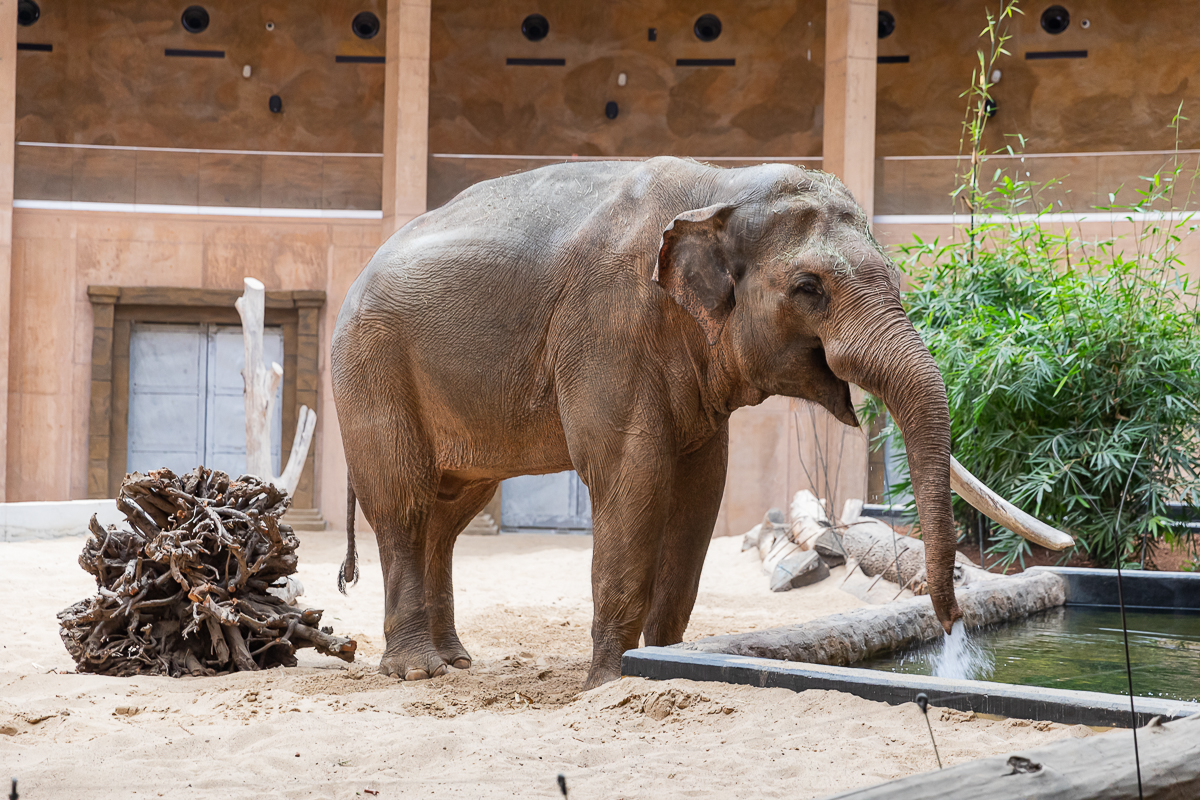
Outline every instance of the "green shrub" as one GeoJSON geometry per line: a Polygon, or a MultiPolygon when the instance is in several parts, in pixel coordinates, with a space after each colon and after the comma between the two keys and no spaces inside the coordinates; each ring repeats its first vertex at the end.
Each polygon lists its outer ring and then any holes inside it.
{"type": "MultiPolygon", "coordinates": [[[[956,458],[985,483],[1023,508],[1073,533],[1092,557],[1105,564],[1128,554],[1140,538],[1174,540],[1166,515],[1168,501],[1196,506],[1200,498],[1200,344],[1196,293],[1179,273],[1175,247],[1193,226],[1189,218],[1147,223],[1131,241],[1118,238],[1089,243],[1036,217],[982,222],[967,241],[946,246],[920,242],[903,248],[902,267],[916,286],[904,296],[908,312],[941,369],[947,388],[956,458]]],[[[1005,531],[994,539],[992,550],[1009,563],[1027,553],[1025,541],[1005,531]]],[[[1035,187],[1002,178],[996,194],[1013,205],[1035,194],[1035,187]]],[[[955,512],[964,524],[973,519],[973,512],[960,500],[955,512]]],[[[1141,207],[1162,192],[1146,191],[1141,207]]]]}
{"type": "MultiPolygon", "coordinates": [[[[1116,193],[1102,210],[1130,220],[1134,234],[1087,242],[1067,224],[1045,218],[1052,208],[1041,200],[1047,188],[995,170],[989,189],[981,188],[980,172],[988,167],[980,145],[987,119],[988,77],[1008,38],[999,23],[1020,11],[1009,1],[998,16],[989,15],[984,35],[989,41],[972,81],[962,139],[971,164],[954,199],[966,221],[956,242],[948,245],[920,241],[902,248],[901,267],[915,287],[904,295],[908,313],[940,367],[947,387],[955,454],[961,463],[1001,495],[1071,534],[1093,559],[1109,565],[1118,557],[1137,560],[1142,545],[1178,541],[1167,515],[1168,502],[1200,506],[1200,296],[1182,275],[1178,246],[1197,227],[1190,215],[1176,212],[1176,187],[1196,179],[1178,164],[1147,178],[1131,204],[1119,205],[1116,193]]],[[[1008,564],[1025,558],[1027,542],[1004,530],[993,537],[991,551],[1008,564]]],[[[978,517],[962,500],[955,500],[955,515],[968,531],[978,517]]],[[[906,480],[893,493],[908,492],[906,480]]]]}

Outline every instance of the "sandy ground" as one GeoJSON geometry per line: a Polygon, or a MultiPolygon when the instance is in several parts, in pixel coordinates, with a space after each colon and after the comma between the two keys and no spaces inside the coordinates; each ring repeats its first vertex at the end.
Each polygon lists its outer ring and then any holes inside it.
{"type": "MultiPolygon", "coordinates": [[[[476,661],[472,669],[422,683],[399,683],[374,672],[382,647],[382,584],[373,539],[360,536],[363,581],[344,598],[336,593],[335,575],[344,547],[341,531],[303,535],[299,576],[307,589],[304,605],[326,609],[324,623],[359,640],[359,659],[352,666],[302,650],[299,667],[205,678],[113,678],[77,674],[58,637],[56,612],[95,591],[91,578],[75,564],[84,538],[0,545],[0,775],[20,777],[23,798],[435,797],[556,797],[555,775],[565,773],[572,798],[735,796],[810,798],[936,768],[924,722],[915,704],[893,707],[834,692],[766,689],[684,681],[653,682],[627,678],[581,695],[590,647],[590,537],[521,535],[461,538],[454,562],[459,633],[476,661]]],[[[775,626],[858,607],[862,601],[839,589],[841,569],[819,585],[773,595],[753,553],[739,553],[740,539],[714,540],[687,638],[775,626]]],[[[1091,733],[1088,729],[1014,720],[988,722],[957,711],[930,713],[943,760],[950,764],[1091,733]]]]}

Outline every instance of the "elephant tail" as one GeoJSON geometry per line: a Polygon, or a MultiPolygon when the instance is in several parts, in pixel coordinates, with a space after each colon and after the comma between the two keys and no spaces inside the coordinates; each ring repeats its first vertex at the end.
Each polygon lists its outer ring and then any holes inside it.
{"type": "Polygon", "coordinates": [[[346,595],[346,586],[357,584],[359,577],[355,539],[355,518],[356,496],[352,481],[348,474],[347,488],[348,504],[346,528],[347,532],[347,553],[338,575],[338,591],[346,595]]]}

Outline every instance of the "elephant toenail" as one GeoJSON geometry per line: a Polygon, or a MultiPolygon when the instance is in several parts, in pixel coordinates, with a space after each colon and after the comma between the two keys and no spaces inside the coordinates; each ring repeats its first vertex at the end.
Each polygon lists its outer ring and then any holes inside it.
{"type": "Polygon", "coordinates": [[[457,658],[453,663],[453,667],[457,669],[464,670],[469,669],[472,663],[470,659],[464,658],[457,658]]]}
{"type": "Polygon", "coordinates": [[[406,672],[404,679],[407,681],[411,681],[424,680],[430,677],[427,671],[422,669],[411,669],[406,672]]]}
{"type": "Polygon", "coordinates": [[[432,677],[439,677],[447,674],[447,668],[444,663],[436,668],[432,674],[432,677]]]}

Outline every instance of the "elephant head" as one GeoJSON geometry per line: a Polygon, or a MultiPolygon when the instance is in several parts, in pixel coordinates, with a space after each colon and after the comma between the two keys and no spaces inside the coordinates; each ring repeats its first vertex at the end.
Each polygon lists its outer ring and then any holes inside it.
{"type": "MultiPolygon", "coordinates": [[[[904,434],[914,494],[925,545],[928,585],[935,612],[947,632],[960,614],[952,586],[957,536],[950,501],[952,470],[962,470],[951,457],[951,429],[944,383],[936,363],[901,307],[899,272],[870,233],[867,217],[836,177],[781,165],[772,183],[742,186],[736,202],[714,204],[678,215],[664,231],[654,279],[696,319],[712,347],[722,351],[741,379],[763,395],[778,394],[818,402],[846,425],[858,426],[848,385],[852,382],[882,399],[904,434]]],[[[974,493],[960,491],[967,500],[995,519],[997,507],[1015,510],[972,478],[974,493]]],[[[1071,543],[1070,537],[1049,529],[1053,535],[1041,543],[1056,541],[1058,550],[1071,543]]],[[[1001,522],[1026,535],[1008,515],[1001,522]]],[[[969,476],[964,470],[955,479],[957,489],[969,476]]]]}

